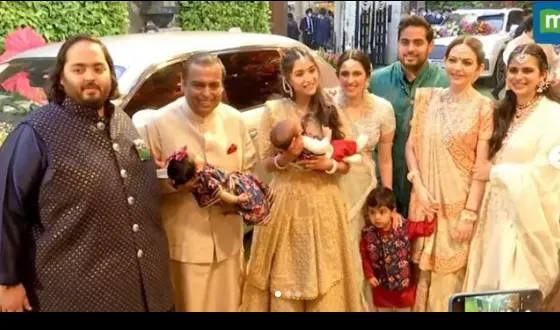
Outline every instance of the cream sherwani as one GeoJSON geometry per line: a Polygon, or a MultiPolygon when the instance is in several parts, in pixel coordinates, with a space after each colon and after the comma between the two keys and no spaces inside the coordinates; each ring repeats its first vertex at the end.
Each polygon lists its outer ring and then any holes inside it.
{"type": "MultiPolygon", "coordinates": [[[[198,312],[229,312],[238,311],[241,299],[241,289],[244,273],[243,250],[243,225],[241,217],[237,215],[224,215],[222,209],[218,206],[203,209],[198,206],[192,195],[176,191],[162,180],[163,198],[163,223],[169,239],[176,307],[177,311],[198,312]]],[[[170,155],[186,145],[190,153],[204,157],[207,162],[226,171],[251,171],[256,161],[256,150],[239,112],[228,105],[220,104],[208,118],[200,118],[190,109],[185,98],[181,98],[171,104],[159,110],[156,116],[148,125],[146,139],[155,158],[161,160],[166,160],[170,155]],[[227,153],[234,144],[237,148],[237,152],[227,153]]]]}

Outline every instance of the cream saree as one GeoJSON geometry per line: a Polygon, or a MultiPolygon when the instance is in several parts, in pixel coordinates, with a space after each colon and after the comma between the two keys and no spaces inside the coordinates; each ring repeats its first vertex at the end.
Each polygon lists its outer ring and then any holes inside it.
{"type": "MultiPolygon", "coordinates": [[[[362,162],[358,164],[352,164],[349,173],[340,179],[340,186],[349,208],[349,230],[351,247],[359,274],[360,281],[363,285],[363,296],[370,311],[374,309],[371,294],[371,287],[364,277],[359,247],[362,230],[367,222],[364,216],[364,205],[369,194],[378,184],[376,176],[376,167],[372,157],[373,151],[380,143],[393,143],[393,136],[395,129],[395,116],[391,104],[387,101],[371,94],[365,94],[365,110],[363,116],[357,120],[351,120],[347,115],[345,120],[351,124],[351,135],[346,138],[355,139],[361,134],[366,134],[368,138],[368,144],[362,155],[362,162]]],[[[344,97],[342,91],[338,90],[334,101],[342,110],[345,114],[344,97]]]]}
{"type": "Polygon", "coordinates": [[[559,272],[558,259],[558,250],[560,246],[560,170],[550,164],[560,161],[560,153],[552,154],[552,149],[560,145],[560,131],[557,126],[560,121],[560,105],[545,98],[543,98],[535,111],[504,143],[504,147],[496,157],[482,207],[480,218],[471,247],[464,290],[470,292],[476,291],[509,290],[532,288],[539,288],[545,296],[549,293],[559,272]]]}

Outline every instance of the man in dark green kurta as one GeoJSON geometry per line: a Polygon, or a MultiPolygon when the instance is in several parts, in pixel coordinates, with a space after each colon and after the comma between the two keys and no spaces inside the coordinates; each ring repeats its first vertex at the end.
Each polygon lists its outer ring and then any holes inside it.
{"type": "MultiPolygon", "coordinates": [[[[447,88],[449,84],[446,73],[443,69],[429,62],[428,57],[433,48],[434,33],[429,23],[419,16],[410,16],[403,19],[399,24],[398,43],[399,62],[378,70],[374,72],[370,81],[370,92],[389,101],[394,108],[396,120],[396,129],[393,150],[393,188],[397,197],[397,208],[404,218],[408,217],[408,211],[412,184],[407,180],[408,170],[405,157],[405,149],[410,130],[410,124],[413,114],[415,93],[418,88],[429,87],[438,87],[447,88]]],[[[377,160],[377,153],[373,158],[377,160]]]]}

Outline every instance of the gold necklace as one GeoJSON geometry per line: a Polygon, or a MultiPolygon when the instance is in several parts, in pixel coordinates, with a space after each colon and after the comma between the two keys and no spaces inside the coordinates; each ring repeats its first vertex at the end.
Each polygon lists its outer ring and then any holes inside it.
{"type": "Polygon", "coordinates": [[[542,96],[536,96],[534,99],[527,103],[523,104],[517,106],[516,109],[515,120],[519,120],[524,117],[531,113],[535,110],[536,106],[540,101],[542,98],[542,96]]]}

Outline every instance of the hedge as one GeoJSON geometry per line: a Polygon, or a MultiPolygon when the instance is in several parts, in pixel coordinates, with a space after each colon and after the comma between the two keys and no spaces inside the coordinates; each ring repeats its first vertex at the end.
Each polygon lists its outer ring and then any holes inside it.
{"type": "Polygon", "coordinates": [[[270,33],[269,21],[271,13],[268,1],[214,1],[180,1],[181,9],[179,16],[181,26],[184,31],[227,31],[234,27],[239,27],[244,32],[270,33]]]}
{"type": "Polygon", "coordinates": [[[124,34],[128,32],[130,22],[127,1],[70,1],[66,2],[60,1],[0,1],[0,54],[3,50],[5,36],[19,27],[28,26],[33,28],[49,42],[56,42],[65,40],[70,36],[81,33],[88,33],[99,37],[110,35],[124,34]]]}

